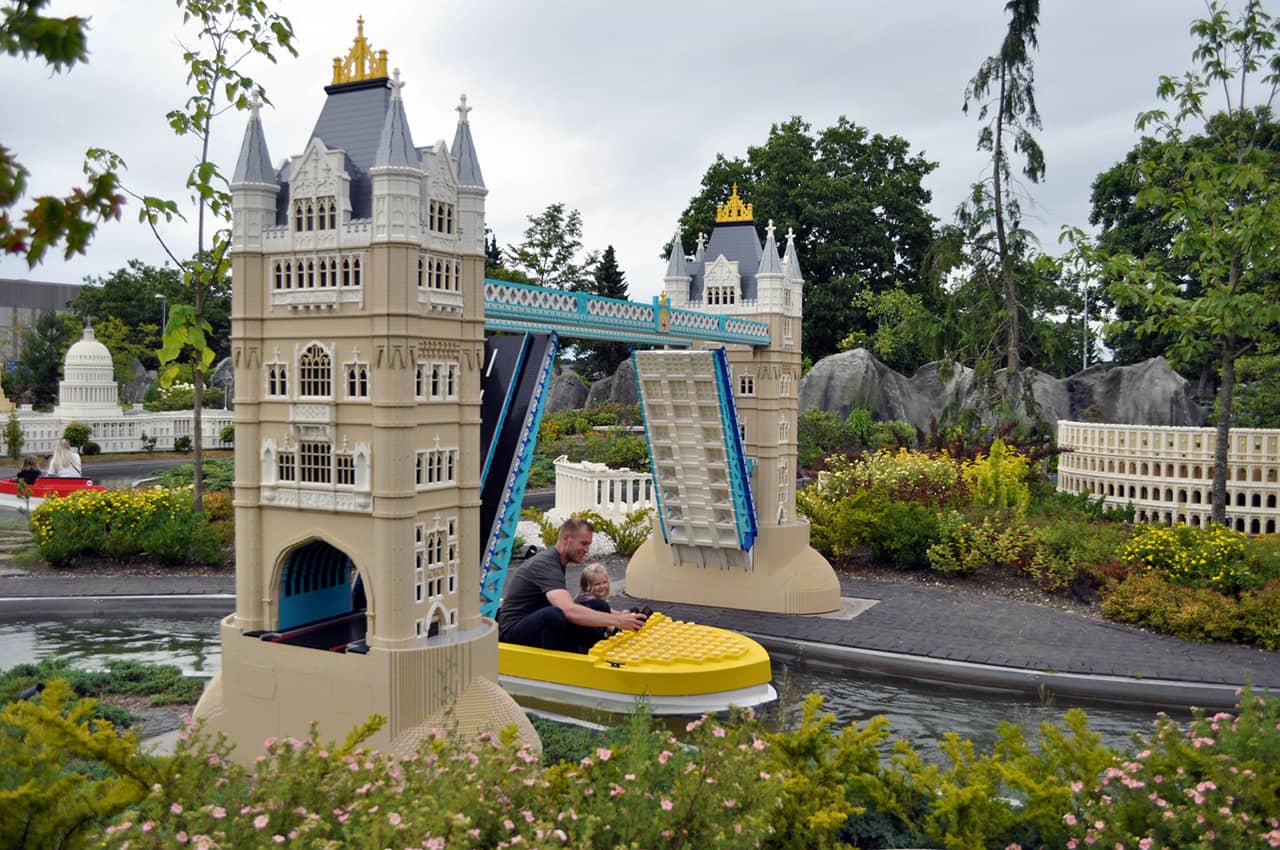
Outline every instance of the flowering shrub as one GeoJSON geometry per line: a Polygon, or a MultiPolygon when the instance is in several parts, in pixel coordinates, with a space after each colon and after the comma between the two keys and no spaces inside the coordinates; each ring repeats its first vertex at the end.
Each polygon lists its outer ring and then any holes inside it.
{"type": "Polygon", "coordinates": [[[1109,619],[1136,624],[1184,639],[1202,642],[1231,641],[1254,643],[1266,649],[1280,652],[1280,621],[1275,614],[1280,608],[1280,581],[1272,580],[1262,588],[1243,592],[1238,599],[1207,588],[1189,588],[1173,584],[1156,571],[1137,572],[1107,588],[1103,601],[1103,612],[1109,619]]]}
{"type": "Polygon", "coordinates": [[[31,521],[33,540],[41,557],[54,566],[65,566],[79,556],[102,555],[122,561],[147,553],[166,563],[172,564],[189,562],[220,564],[226,560],[225,547],[231,536],[227,523],[216,523],[207,515],[192,513],[192,495],[189,489],[154,488],[140,491],[111,490],[99,491],[79,490],[63,498],[51,497],[33,511],[31,521]]]}
{"type": "Polygon", "coordinates": [[[1070,850],[1094,847],[1158,850],[1165,848],[1280,848],[1280,813],[1275,802],[1280,798],[1280,726],[1275,698],[1264,699],[1245,689],[1237,716],[1221,712],[1208,718],[1200,711],[1186,727],[1162,714],[1152,735],[1140,739],[1140,750],[1120,764],[1106,770],[1094,781],[1073,785],[1074,804],[1062,819],[1072,835],[1065,846],[1070,850]]]}
{"type": "Polygon", "coordinates": [[[1259,587],[1267,578],[1246,535],[1215,524],[1207,527],[1145,525],[1137,529],[1120,551],[1121,560],[1133,568],[1157,571],[1175,583],[1191,587],[1205,587],[1230,595],[1236,595],[1243,590],[1259,587]]]}
{"type": "MultiPolygon", "coordinates": [[[[191,410],[194,406],[194,387],[193,383],[176,381],[167,387],[156,387],[144,402],[145,409],[153,411],[168,411],[191,410]]],[[[203,408],[219,408],[224,406],[224,391],[217,387],[206,387],[202,396],[203,408]]]]}
{"type": "Polygon", "coordinates": [[[505,736],[484,735],[472,742],[430,737],[411,755],[397,758],[359,748],[359,743],[381,725],[377,717],[336,746],[315,740],[271,740],[251,771],[229,760],[226,744],[184,732],[167,769],[168,781],[154,783],[145,797],[103,830],[98,846],[106,848],[236,847],[272,848],[282,844],[311,847],[531,848],[562,847],[759,847],[771,824],[780,781],[761,771],[761,751],[768,746],[750,724],[720,723],[707,719],[690,722],[684,744],[640,717],[622,745],[598,748],[580,761],[543,768],[536,754],[505,736]]]}
{"type": "Polygon", "coordinates": [[[828,458],[828,470],[820,472],[816,486],[818,493],[829,499],[837,499],[859,491],[872,490],[881,501],[915,501],[932,505],[962,504],[968,500],[958,465],[948,454],[929,454],[901,448],[896,451],[883,450],[866,457],[852,461],[843,456],[828,458]]]}

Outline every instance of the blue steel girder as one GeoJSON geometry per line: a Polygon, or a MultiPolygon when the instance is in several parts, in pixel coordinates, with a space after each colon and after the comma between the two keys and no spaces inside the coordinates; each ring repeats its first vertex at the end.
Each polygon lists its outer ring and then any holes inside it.
{"type": "Polygon", "coordinates": [[[508,568],[515,540],[529,474],[531,467],[546,396],[558,346],[558,336],[553,333],[542,362],[538,367],[538,375],[531,408],[522,427],[515,458],[509,474],[503,484],[503,491],[493,533],[482,555],[481,568],[481,615],[495,619],[502,600],[508,568]]]}
{"type": "Polygon", "coordinates": [[[727,356],[722,348],[715,351],[717,367],[716,371],[722,426],[726,442],[726,458],[729,469],[739,541],[742,549],[747,552],[752,548],[758,529],[755,505],[750,486],[751,465],[742,445],[727,356]]]}
{"type": "Polygon", "coordinates": [[[486,329],[525,332],[546,332],[551,329],[563,336],[681,347],[703,342],[732,343],[767,346],[770,341],[768,323],[738,317],[671,308],[658,296],[649,304],[609,298],[586,293],[540,287],[486,278],[484,301],[486,329]]]}

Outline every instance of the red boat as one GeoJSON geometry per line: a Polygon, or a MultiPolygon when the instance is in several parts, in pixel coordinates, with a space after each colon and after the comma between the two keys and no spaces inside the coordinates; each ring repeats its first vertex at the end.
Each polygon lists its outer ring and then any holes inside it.
{"type": "MultiPolygon", "coordinates": [[[[84,478],[58,477],[40,477],[30,488],[29,496],[33,498],[46,498],[52,496],[62,497],[81,490],[106,490],[107,488],[99,485],[95,485],[92,479],[84,478]]],[[[18,479],[14,478],[0,479],[0,495],[18,496],[18,479]]]]}

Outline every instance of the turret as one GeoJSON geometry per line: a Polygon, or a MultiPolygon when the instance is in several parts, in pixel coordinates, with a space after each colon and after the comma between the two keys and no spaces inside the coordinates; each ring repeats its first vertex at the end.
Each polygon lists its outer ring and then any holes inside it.
{"type": "Polygon", "coordinates": [[[689,292],[691,279],[680,235],[680,231],[677,226],[673,239],[666,275],[664,279],[665,291],[669,297],[671,306],[677,308],[688,308],[689,292]]]}
{"type": "Polygon", "coordinates": [[[771,218],[766,225],[766,238],[756,275],[758,309],[769,312],[780,311],[782,307],[785,280],[775,239],[775,227],[771,218]]]}
{"type": "Polygon", "coordinates": [[[235,171],[231,182],[233,219],[232,252],[261,252],[263,247],[263,230],[275,224],[277,203],[280,187],[270,160],[260,116],[261,101],[255,92],[251,104],[251,113],[245,131],[235,171]]]}
{"type": "Polygon", "coordinates": [[[391,100],[388,106],[377,151],[369,172],[372,182],[373,216],[373,237],[375,241],[419,241],[421,237],[420,199],[423,174],[417,150],[414,146],[404,111],[401,91],[400,70],[395,69],[391,83],[391,100]]]}
{"type": "Polygon", "coordinates": [[[450,153],[456,164],[458,179],[458,217],[460,252],[466,254],[483,254],[485,235],[485,200],[487,193],[471,132],[468,115],[472,108],[467,103],[466,95],[462,94],[456,110],[459,115],[458,123],[450,153]]]}

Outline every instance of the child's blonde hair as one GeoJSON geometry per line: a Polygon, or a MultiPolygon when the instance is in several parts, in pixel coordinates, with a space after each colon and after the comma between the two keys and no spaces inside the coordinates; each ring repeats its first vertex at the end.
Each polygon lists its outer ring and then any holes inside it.
{"type": "Polygon", "coordinates": [[[588,592],[593,579],[602,577],[608,580],[608,573],[604,566],[599,562],[593,562],[585,566],[580,576],[580,590],[583,592],[588,592]]]}

